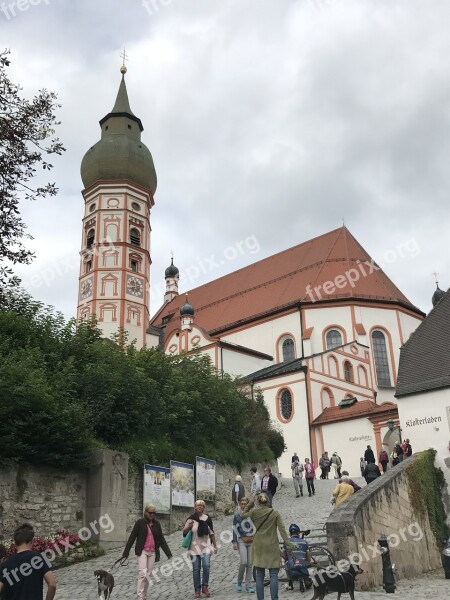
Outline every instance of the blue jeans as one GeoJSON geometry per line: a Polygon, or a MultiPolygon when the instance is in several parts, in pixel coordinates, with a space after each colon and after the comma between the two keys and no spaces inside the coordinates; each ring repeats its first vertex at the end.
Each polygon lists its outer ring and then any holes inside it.
{"type": "Polygon", "coordinates": [[[271,507],[272,507],[272,503],[273,499],[272,493],[268,490],[262,490],[268,497],[268,506],[271,507]]]}
{"type": "Polygon", "coordinates": [[[211,555],[210,553],[203,553],[205,554],[191,556],[192,563],[193,567],[193,577],[194,589],[196,593],[201,591],[202,586],[209,586],[210,561],[211,555]],[[203,568],[202,579],[200,574],[201,567],[203,568]]]}
{"type": "MultiPolygon", "coordinates": [[[[265,569],[261,567],[255,567],[256,571],[256,590],[257,600],[264,600],[264,579],[265,569]]],[[[270,582],[270,588],[271,600],[278,600],[278,568],[269,568],[270,582]]]]}

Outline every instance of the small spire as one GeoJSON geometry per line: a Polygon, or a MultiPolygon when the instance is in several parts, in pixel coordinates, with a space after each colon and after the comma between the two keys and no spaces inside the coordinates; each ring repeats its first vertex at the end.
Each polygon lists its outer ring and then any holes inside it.
{"type": "Polygon", "coordinates": [[[432,273],[435,279],[435,282],[438,287],[438,275],[441,273],[439,273],[435,271],[435,272],[432,273]]]}

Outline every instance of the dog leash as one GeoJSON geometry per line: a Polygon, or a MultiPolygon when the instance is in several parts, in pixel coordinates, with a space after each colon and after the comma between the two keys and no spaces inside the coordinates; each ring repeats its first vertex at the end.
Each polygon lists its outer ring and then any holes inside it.
{"type": "Polygon", "coordinates": [[[115,568],[117,564],[119,564],[119,568],[122,567],[128,566],[129,562],[129,561],[128,557],[121,557],[117,560],[116,560],[110,569],[108,569],[108,572],[110,572],[115,568]]]}

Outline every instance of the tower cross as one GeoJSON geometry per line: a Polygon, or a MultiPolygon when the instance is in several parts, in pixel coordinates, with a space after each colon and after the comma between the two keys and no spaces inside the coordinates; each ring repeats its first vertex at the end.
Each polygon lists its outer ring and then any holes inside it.
{"type": "Polygon", "coordinates": [[[123,51],[120,56],[123,60],[122,66],[125,66],[125,61],[128,61],[129,59],[127,55],[126,56],[125,47],[123,51]]]}
{"type": "Polygon", "coordinates": [[[431,273],[434,275],[436,284],[438,283],[438,278],[437,280],[439,273],[435,271],[436,272],[431,273]]]}

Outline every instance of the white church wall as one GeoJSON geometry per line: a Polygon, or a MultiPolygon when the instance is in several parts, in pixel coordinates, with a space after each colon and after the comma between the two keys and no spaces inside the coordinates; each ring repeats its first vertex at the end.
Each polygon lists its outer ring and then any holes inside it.
{"type": "MultiPolygon", "coordinates": [[[[414,452],[425,450],[432,447],[437,451],[436,460],[437,465],[443,469],[447,483],[447,500],[450,495],[450,388],[439,390],[431,391],[398,399],[398,410],[403,439],[409,438],[414,452]]],[[[448,519],[450,524],[450,505],[447,505],[448,519]]]]}
{"type": "MultiPolygon", "coordinates": [[[[250,326],[238,331],[222,335],[221,339],[228,342],[241,345],[273,356],[275,363],[277,360],[277,343],[284,334],[290,334],[294,339],[296,354],[297,358],[301,356],[300,316],[297,310],[293,313],[279,316],[275,315],[269,320],[250,326]]],[[[278,362],[282,362],[281,348],[278,348],[278,362]]]]}
{"type": "Polygon", "coordinates": [[[350,308],[345,306],[343,307],[324,305],[317,305],[313,308],[305,308],[303,326],[306,328],[314,327],[311,337],[311,349],[313,354],[317,354],[326,350],[324,339],[324,332],[335,325],[339,325],[338,329],[345,331],[343,335],[343,342],[353,340],[351,315],[350,308]]]}
{"type": "Polygon", "coordinates": [[[302,373],[297,373],[292,375],[290,380],[285,377],[276,379],[272,379],[266,382],[259,382],[258,387],[263,391],[265,402],[269,410],[270,416],[276,425],[282,430],[285,440],[286,450],[278,460],[279,470],[284,477],[291,477],[291,458],[295,450],[302,459],[310,456],[310,444],[308,414],[304,379],[302,373]],[[279,417],[279,411],[277,407],[281,390],[286,387],[291,391],[293,402],[293,415],[291,420],[287,423],[283,422],[279,417]]]}
{"type": "Polygon", "coordinates": [[[367,418],[361,418],[325,424],[322,427],[324,450],[328,452],[330,456],[336,451],[341,458],[343,464],[342,469],[348,471],[351,477],[356,477],[360,476],[360,457],[364,455],[364,451],[369,443],[376,453],[375,436],[373,426],[367,418]]]}
{"type": "Polygon", "coordinates": [[[274,364],[270,361],[250,355],[224,348],[218,347],[218,369],[221,370],[223,369],[225,373],[236,376],[246,375],[274,364]]]}

